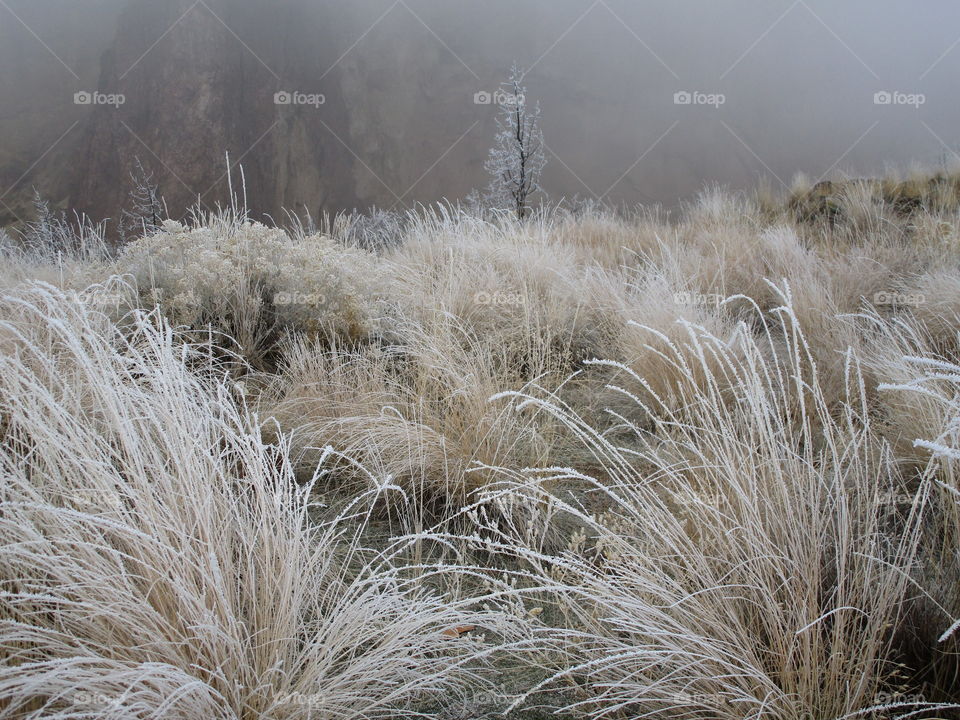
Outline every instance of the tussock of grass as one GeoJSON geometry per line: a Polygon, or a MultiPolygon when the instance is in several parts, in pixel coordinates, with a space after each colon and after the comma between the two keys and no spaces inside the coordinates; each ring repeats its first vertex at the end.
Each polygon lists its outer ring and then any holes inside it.
{"type": "MultiPolygon", "coordinates": [[[[581,527],[562,554],[546,554],[525,541],[526,533],[490,529],[489,535],[542,583],[537,590],[552,595],[564,620],[561,629],[545,629],[544,642],[554,644],[562,659],[552,680],[570,680],[584,688],[580,707],[595,717],[695,717],[839,717],[860,713],[898,686],[898,668],[890,659],[894,627],[904,608],[921,541],[922,503],[896,522],[896,535],[889,535],[889,496],[905,491],[890,446],[873,430],[856,361],[850,358],[846,394],[839,404],[824,395],[805,338],[789,305],[781,307],[768,332],[787,339],[788,352],[770,357],[765,348],[772,338],[746,339],[734,354],[725,341],[699,328],[692,329],[689,354],[674,348],[668,356],[688,382],[678,386],[682,409],[658,400],[638,408],[655,422],[649,430],[637,428],[632,446],[612,444],[573,410],[532,396],[525,400],[555,415],[578,435],[609,474],[597,480],[558,467],[551,477],[588,479],[606,509],[592,514],[542,488],[542,471],[530,471],[522,481],[504,481],[510,489],[573,517],[581,527]]],[[[621,366],[626,378],[617,390],[640,406],[646,379],[621,366]]]]}
{"type": "Polygon", "coordinates": [[[0,299],[0,332],[7,342],[0,363],[0,407],[3,429],[0,577],[0,713],[3,717],[340,718],[392,717],[428,697],[434,702],[480,681],[470,660],[484,653],[479,638],[453,642],[443,632],[466,622],[493,632],[504,624],[499,617],[441,597],[393,566],[389,558],[364,548],[357,538],[368,517],[371,494],[359,495],[342,515],[318,526],[310,522],[310,489],[297,486],[283,450],[264,444],[252,417],[239,410],[211,366],[200,378],[183,363],[191,351],[154,315],[137,315],[124,335],[107,318],[49,288],[39,287],[0,299]]]}

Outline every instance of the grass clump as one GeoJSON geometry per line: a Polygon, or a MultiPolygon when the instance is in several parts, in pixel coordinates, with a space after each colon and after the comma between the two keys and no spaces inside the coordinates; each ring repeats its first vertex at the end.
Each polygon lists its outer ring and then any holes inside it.
{"type": "Polygon", "coordinates": [[[436,706],[483,682],[474,661],[485,652],[480,636],[454,643],[445,631],[467,623],[492,633],[506,626],[501,616],[440,595],[392,563],[389,556],[365,549],[358,539],[374,495],[359,495],[342,514],[319,525],[311,520],[311,493],[297,485],[282,449],[264,444],[254,418],[237,406],[213,367],[198,375],[183,363],[196,350],[185,344],[154,314],[136,313],[123,333],[106,317],[44,286],[0,299],[0,415],[2,422],[0,525],[0,715],[5,717],[342,718],[397,717],[428,701],[436,706]]]}

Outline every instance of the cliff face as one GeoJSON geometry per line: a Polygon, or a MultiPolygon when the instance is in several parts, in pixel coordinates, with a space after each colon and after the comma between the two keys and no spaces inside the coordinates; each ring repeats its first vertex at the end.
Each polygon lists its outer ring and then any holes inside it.
{"type": "Polygon", "coordinates": [[[119,10],[129,0],[51,0],[7,0],[0,10],[0,226],[29,215],[32,186],[42,188],[47,195],[62,201],[77,185],[82,130],[91,111],[91,107],[74,104],[74,93],[80,88],[95,88],[101,69],[101,53],[115,40],[119,10]]]}
{"type": "MultiPolygon", "coordinates": [[[[116,218],[128,199],[131,172],[138,158],[155,179],[173,217],[180,216],[199,199],[209,209],[228,202],[226,153],[230,154],[236,186],[243,166],[251,212],[281,220],[285,209],[300,213],[401,205],[462,197],[486,180],[482,164],[494,134],[497,107],[473,104],[476,91],[495,91],[514,57],[535,57],[550,47],[576,17],[552,12],[550,3],[491,0],[475,5],[436,0],[395,4],[387,0],[91,0],[84,17],[73,0],[48,0],[74,4],[55,18],[64,35],[72,18],[83,31],[56,46],[77,47],[69,62],[85,69],[77,81],[27,33],[0,22],[0,36],[15,39],[19,47],[0,46],[0,63],[10,54],[32,75],[28,80],[0,70],[0,78],[27,99],[30,110],[12,134],[0,111],[0,136],[23,140],[16,157],[6,164],[0,151],[0,180],[6,167],[11,183],[74,121],[78,125],[21,181],[17,195],[25,217],[31,185],[35,185],[56,202],[97,218],[116,218]],[[74,105],[73,92],[79,88],[124,97],[123,105],[74,105]],[[274,94],[285,91],[321,98],[325,102],[276,104],[274,94]],[[43,59],[43,73],[28,64],[43,59]]],[[[576,178],[556,162],[549,168],[551,192],[560,196],[585,192],[578,178],[604,188],[622,171],[622,158],[596,158],[596,137],[632,136],[630,111],[606,118],[569,112],[569,107],[596,105],[596,92],[575,46],[560,45],[539,68],[534,93],[543,99],[549,142],[579,167],[576,178]]]]}
{"type": "MultiPolygon", "coordinates": [[[[60,89],[50,94],[51,78],[37,75],[30,83],[40,100],[59,97],[61,108],[38,104],[34,122],[21,122],[22,156],[7,164],[12,181],[72,122],[79,123],[18,187],[24,209],[33,184],[61,205],[73,207],[95,218],[116,218],[128,199],[131,172],[138,158],[153,175],[172,215],[179,216],[199,200],[209,209],[228,202],[226,152],[230,154],[236,186],[242,164],[252,213],[282,219],[284,210],[312,213],[375,206],[386,207],[460,197],[486,181],[482,164],[495,131],[496,106],[474,104],[474,93],[495,90],[518,51],[535,56],[561,34],[572,18],[551,13],[548,4],[493,0],[474,6],[440,0],[394,4],[386,0],[202,0],[93,0],[85,22],[98,28],[84,36],[97,42],[83,51],[85,73],[79,82],[61,69],[60,89]],[[73,93],[78,87],[124,98],[122,105],[74,105],[73,93]],[[323,102],[276,104],[274,94],[285,91],[323,98],[323,102]]],[[[554,57],[538,69],[537,91],[552,94],[560,128],[570,103],[589,102],[576,55],[553,70],[554,57]]],[[[25,59],[47,59],[46,76],[56,75],[58,64],[34,39],[7,26],[7,34],[18,39],[25,59]]],[[[551,142],[576,157],[590,126],[563,127],[563,138],[548,133],[551,142]]],[[[550,190],[563,196],[583,192],[579,181],[556,164],[550,190]]],[[[0,76],[24,93],[23,80],[1,71],[0,76]]],[[[589,170],[577,174],[594,184],[589,170]]],[[[5,134],[4,118],[0,114],[0,134],[5,134]]]]}
{"type": "MultiPolygon", "coordinates": [[[[628,32],[598,11],[577,26],[576,37],[555,43],[577,18],[576,8],[559,13],[550,0],[485,0],[484,4],[431,0],[201,0],[84,0],[85,16],[74,0],[43,0],[64,3],[63,14],[49,13],[43,21],[60,29],[50,39],[80,77],[74,78],[31,36],[0,12],[0,36],[16,45],[0,45],[0,82],[24,100],[0,109],[0,176],[12,183],[40,157],[5,203],[19,202],[20,214],[26,218],[32,185],[63,206],[71,206],[96,218],[116,218],[128,200],[131,172],[138,158],[153,176],[175,218],[200,200],[208,209],[228,202],[226,153],[230,154],[236,186],[243,166],[251,212],[281,220],[285,209],[299,213],[400,205],[459,198],[486,182],[482,164],[495,132],[496,106],[474,104],[474,93],[495,90],[515,57],[528,63],[546,53],[530,89],[543,103],[547,140],[565,161],[551,160],[546,177],[552,196],[569,196],[607,189],[670,124],[639,115],[637,108],[651,98],[671,98],[670,76],[658,67],[634,68],[637,47],[628,32]],[[74,105],[73,93],[79,89],[124,97],[123,104],[74,105]],[[594,58],[612,30],[629,40],[594,58]],[[276,104],[276,92],[302,93],[290,104],[276,104]],[[73,122],[77,124],[48,155],[43,154],[73,122]],[[613,100],[603,94],[608,86],[622,89],[613,100]],[[21,78],[2,61],[13,56],[21,78]]],[[[658,154],[643,163],[644,187],[625,177],[610,199],[659,200],[641,192],[655,185],[672,198],[685,190],[673,167],[694,178],[696,169],[658,154]]],[[[10,219],[0,203],[0,223],[10,219]]],[[[29,8],[32,0],[8,0],[29,8]]]]}
{"type": "Polygon", "coordinates": [[[130,0],[120,19],[115,41],[104,57],[99,87],[103,93],[124,95],[124,105],[95,107],[82,134],[82,176],[71,193],[71,204],[94,217],[113,217],[126,200],[130,171],[138,157],[154,175],[173,215],[178,215],[199,199],[209,208],[228,201],[225,153],[244,169],[251,209],[278,218],[284,209],[317,212],[463,195],[476,180],[460,172],[425,172],[440,159],[447,168],[468,163],[479,169],[486,135],[491,133],[490,117],[478,119],[472,100],[477,81],[413,16],[398,8],[390,20],[370,29],[370,17],[376,17],[371,1],[361,0],[346,8],[335,3],[282,0],[271,5],[209,0],[195,6],[193,0],[130,0]],[[289,104],[276,104],[276,92],[302,93],[289,104]],[[464,133],[473,136],[452,149],[464,133]],[[362,36],[362,48],[353,45],[362,36]]]}
{"type": "Polygon", "coordinates": [[[225,153],[230,152],[232,161],[242,161],[253,196],[271,210],[267,179],[272,143],[255,144],[278,120],[273,97],[276,82],[271,69],[230,32],[242,33],[257,18],[241,16],[228,0],[206,0],[206,5],[196,5],[190,0],[171,0],[161,3],[150,0],[134,0],[123,12],[114,44],[104,58],[100,92],[123,95],[126,101],[118,107],[107,105],[95,107],[83,139],[83,175],[71,203],[94,217],[112,216],[125,202],[130,171],[137,156],[153,172],[172,214],[178,215],[198,200],[210,206],[227,201],[225,153]]]}

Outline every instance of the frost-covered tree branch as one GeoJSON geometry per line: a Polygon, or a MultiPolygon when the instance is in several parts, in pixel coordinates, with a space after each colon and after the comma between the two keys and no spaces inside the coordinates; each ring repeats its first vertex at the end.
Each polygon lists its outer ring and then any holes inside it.
{"type": "Polygon", "coordinates": [[[151,235],[158,231],[165,215],[165,207],[159,192],[159,186],[154,182],[153,173],[146,170],[138,156],[135,160],[135,167],[130,174],[132,185],[129,195],[130,207],[123,210],[120,225],[121,238],[125,240],[130,236],[134,237],[151,235]]]}
{"type": "Polygon", "coordinates": [[[498,94],[501,113],[498,119],[498,132],[485,167],[492,178],[485,199],[491,206],[515,211],[520,220],[528,215],[530,198],[542,190],[540,183],[543,170],[546,164],[543,135],[540,125],[541,113],[539,103],[531,108],[526,97],[526,89],[523,85],[523,72],[514,64],[508,81],[501,86],[502,92],[498,94]]]}

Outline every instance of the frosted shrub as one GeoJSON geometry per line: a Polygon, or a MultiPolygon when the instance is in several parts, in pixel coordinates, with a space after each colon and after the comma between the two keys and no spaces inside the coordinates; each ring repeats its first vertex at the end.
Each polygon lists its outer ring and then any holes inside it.
{"type": "Polygon", "coordinates": [[[132,243],[123,252],[116,265],[117,274],[132,275],[139,290],[141,304],[146,307],[158,305],[173,322],[197,330],[209,327],[233,337],[243,356],[257,365],[274,350],[275,343],[284,332],[297,331],[313,336],[321,335],[338,336],[353,341],[365,338],[375,330],[373,289],[382,285],[382,272],[374,256],[359,250],[340,247],[327,238],[318,235],[294,241],[282,231],[251,223],[190,228],[168,220],[159,233],[132,243]]]}
{"type": "Polygon", "coordinates": [[[402,244],[404,229],[404,222],[402,216],[395,212],[374,208],[367,214],[354,213],[345,217],[346,226],[341,234],[345,245],[375,252],[382,252],[402,244]]]}
{"type": "Polygon", "coordinates": [[[526,101],[527,91],[523,84],[524,72],[514,63],[509,79],[501,87],[501,91],[508,100],[500,105],[500,114],[497,121],[498,131],[485,166],[491,180],[485,199],[491,207],[514,212],[519,220],[524,220],[530,212],[529,201],[542,191],[540,181],[546,162],[543,135],[540,123],[541,113],[539,103],[530,108],[526,101]]]}
{"type": "Polygon", "coordinates": [[[94,223],[90,218],[75,212],[69,218],[66,212],[54,210],[39,192],[35,192],[33,200],[35,219],[19,230],[20,250],[24,259],[33,263],[61,264],[66,261],[94,263],[109,257],[110,251],[104,238],[104,223],[94,223]]]}
{"type": "Polygon", "coordinates": [[[0,256],[7,258],[13,258],[17,256],[19,250],[13,240],[3,228],[0,228],[0,256]]]}

